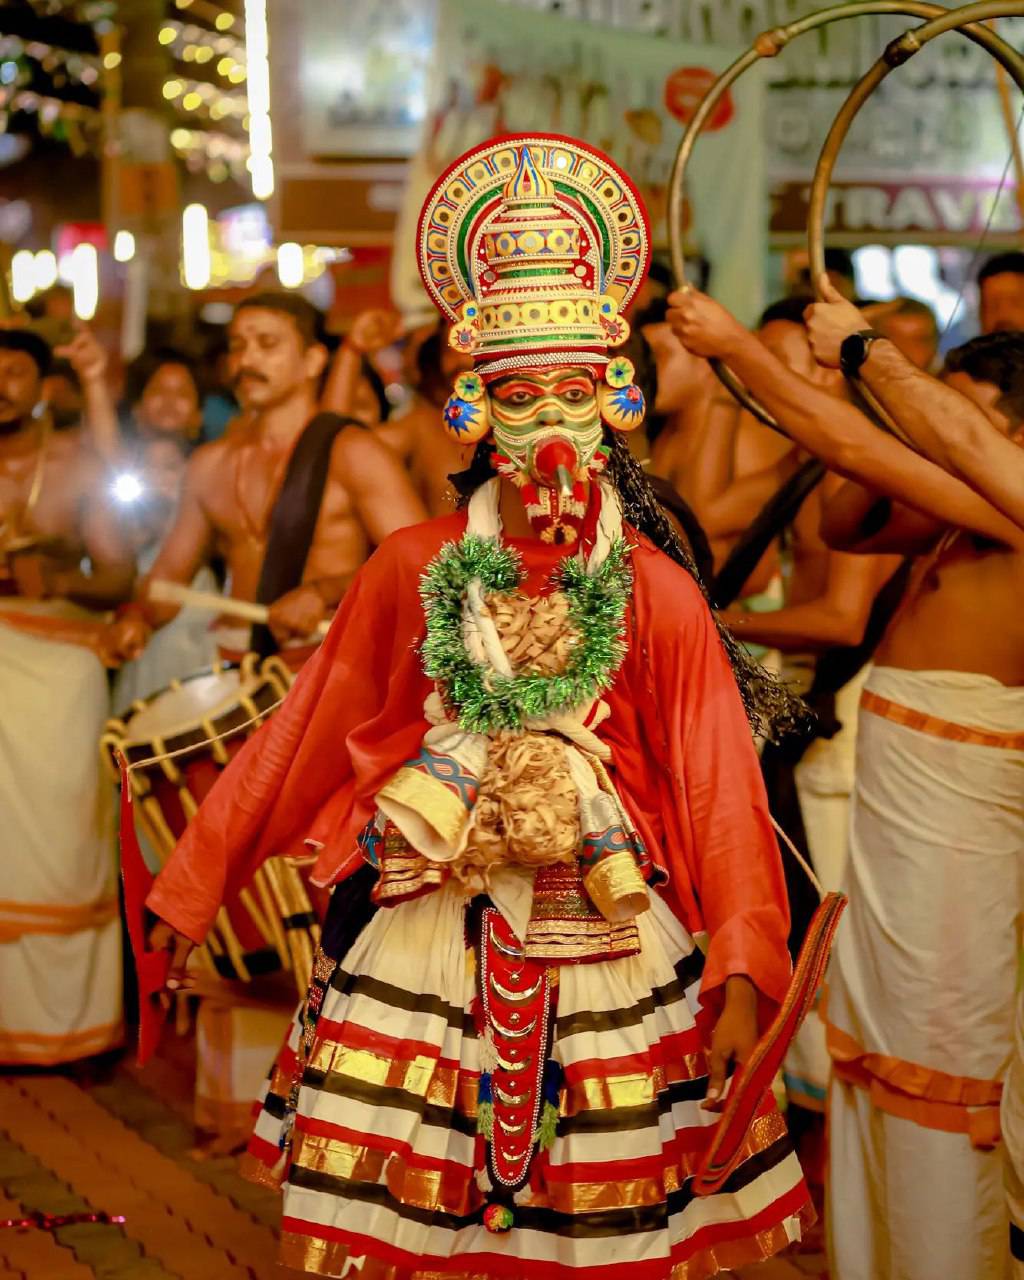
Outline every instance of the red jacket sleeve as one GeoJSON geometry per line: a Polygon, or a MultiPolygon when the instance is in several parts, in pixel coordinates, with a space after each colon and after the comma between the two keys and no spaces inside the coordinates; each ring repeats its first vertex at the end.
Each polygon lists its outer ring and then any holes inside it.
{"type": "Polygon", "coordinates": [[[771,1005],[783,999],[792,969],[787,948],[788,904],[782,867],[754,743],[732,671],[709,610],[690,576],[665,557],[641,547],[635,555],[638,567],[636,601],[638,631],[648,633],[650,673],[656,695],[657,738],[668,748],[666,855],[670,876],[687,880],[695,892],[710,942],[702,988],[702,1002],[717,1009],[726,979],[735,973],[748,976],[771,1005]]]}
{"type": "Polygon", "coordinates": [[[430,554],[419,549],[414,530],[403,530],[384,543],[354,580],[323,644],[303,669],[284,704],[242,749],[218,780],[154,884],[146,903],[156,914],[197,943],[203,940],[221,904],[243,888],[267,856],[291,852],[310,832],[322,812],[342,808],[351,817],[364,791],[374,792],[423,734],[421,710],[424,695],[416,649],[423,628],[417,591],[418,573],[430,554]]]}

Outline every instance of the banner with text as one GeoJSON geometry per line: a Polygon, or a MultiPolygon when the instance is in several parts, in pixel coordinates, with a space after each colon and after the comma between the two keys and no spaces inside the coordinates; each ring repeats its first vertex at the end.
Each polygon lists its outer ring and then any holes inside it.
{"type": "MultiPolygon", "coordinates": [[[[656,248],[667,247],[666,207],[668,179],[683,128],[709,83],[736,56],[738,49],[673,41],[508,5],[482,7],[473,0],[441,0],[428,94],[429,107],[419,149],[414,156],[396,231],[392,291],[397,305],[410,314],[424,309],[425,298],[416,264],[415,228],[419,210],[434,180],[465,150],[498,134],[534,130],[574,136],[608,152],[638,185],[648,206],[656,248]]],[[[753,319],[760,305],[767,215],[762,134],[764,98],[761,75],[755,71],[725,101],[698,144],[688,174],[688,254],[705,258],[711,268],[710,290],[746,319],[753,319]]]]}

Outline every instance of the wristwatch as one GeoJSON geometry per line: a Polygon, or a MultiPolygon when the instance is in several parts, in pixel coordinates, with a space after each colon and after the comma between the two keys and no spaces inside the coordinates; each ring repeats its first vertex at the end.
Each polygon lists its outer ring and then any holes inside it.
{"type": "Polygon", "coordinates": [[[848,378],[855,378],[868,357],[872,343],[885,336],[872,329],[866,329],[850,335],[843,340],[840,349],[840,369],[848,378]]]}

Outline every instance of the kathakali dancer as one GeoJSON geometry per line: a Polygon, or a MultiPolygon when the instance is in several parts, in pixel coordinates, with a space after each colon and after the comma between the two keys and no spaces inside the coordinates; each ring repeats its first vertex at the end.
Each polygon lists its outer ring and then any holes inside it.
{"type": "Polygon", "coordinates": [[[390,536],[356,578],[321,649],[304,669],[283,708],[230,765],[151,891],[148,906],[175,931],[171,986],[181,982],[189,946],[201,941],[219,904],[273,851],[319,847],[318,878],[335,890],[305,1005],[269,1082],[248,1155],[255,1174],[284,1185],[283,1262],[317,1275],[385,1278],[630,1276],[692,1280],[766,1257],[798,1238],[811,1209],[799,1166],[771,1097],[763,1099],[735,1170],[717,1194],[696,1196],[692,1178],[712,1135],[729,1064],[744,1058],[789,981],[786,895],[746,711],[773,715],[786,705],[713,620],[690,562],[619,434],[641,422],[645,408],[628,361],[613,352],[629,333],[623,312],[644,278],[650,249],[645,213],[631,182],[601,153],[569,139],[534,134],[488,143],[463,156],[435,186],[421,216],[419,253],[426,285],[475,368],[459,375],[444,414],[448,432],[477,448],[463,510],[390,536]]]}

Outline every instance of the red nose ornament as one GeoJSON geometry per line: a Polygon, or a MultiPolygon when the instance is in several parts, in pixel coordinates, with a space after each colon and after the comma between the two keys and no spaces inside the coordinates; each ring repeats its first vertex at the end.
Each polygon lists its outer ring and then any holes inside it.
{"type": "Polygon", "coordinates": [[[574,478],[579,465],[579,458],[575,445],[563,438],[555,438],[542,445],[534,455],[533,470],[537,482],[543,487],[557,490],[561,498],[572,497],[574,478]]]}
{"type": "Polygon", "coordinates": [[[555,436],[540,446],[533,456],[530,472],[532,478],[520,489],[529,520],[541,540],[558,545],[574,546],[578,542],[584,518],[587,511],[588,491],[585,480],[576,478],[580,467],[580,459],[575,445],[565,437],[555,436]]]}

